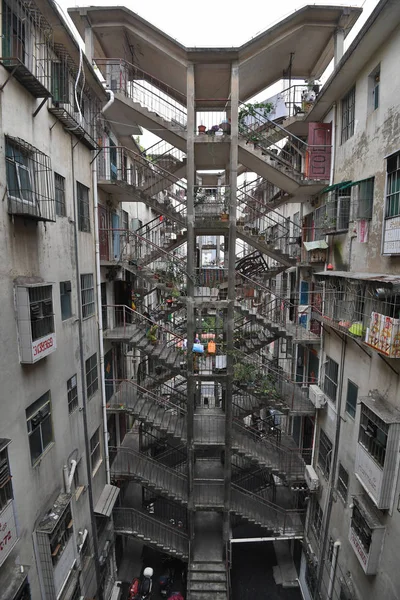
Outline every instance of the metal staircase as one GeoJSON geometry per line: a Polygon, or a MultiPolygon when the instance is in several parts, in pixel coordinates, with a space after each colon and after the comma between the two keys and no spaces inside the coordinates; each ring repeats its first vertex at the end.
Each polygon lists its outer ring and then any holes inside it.
{"type": "Polygon", "coordinates": [[[187,534],[176,528],[168,525],[155,518],[148,515],[134,508],[116,507],[113,510],[114,530],[116,534],[135,537],[139,539],[149,546],[166,553],[178,557],[183,560],[188,560],[189,544],[187,534]]]}
{"type": "Polygon", "coordinates": [[[192,561],[189,566],[188,580],[187,584],[188,600],[226,600],[228,591],[228,580],[227,569],[225,563],[221,561],[218,562],[192,561]]]}

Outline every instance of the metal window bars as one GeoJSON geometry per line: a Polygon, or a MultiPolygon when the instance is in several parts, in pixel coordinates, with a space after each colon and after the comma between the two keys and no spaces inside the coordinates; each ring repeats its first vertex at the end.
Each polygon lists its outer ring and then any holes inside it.
{"type": "Polygon", "coordinates": [[[20,138],[5,136],[5,143],[6,176],[7,184],[8,206],[8,214],[17,215],[39,221],[56,221],[54,182],[50,157],[20,138]]]}
{"type": "Polygon", "coordinates": [[[16,78],[35,98],[46,98],[50,96],[51,60],[53,41],[53,29],[40,12],[32,0],[3,0],[0,6],[2,26],[2,44],[0,64],[11,73],[1,88],[2,90],[12,76],[16,78]]]}

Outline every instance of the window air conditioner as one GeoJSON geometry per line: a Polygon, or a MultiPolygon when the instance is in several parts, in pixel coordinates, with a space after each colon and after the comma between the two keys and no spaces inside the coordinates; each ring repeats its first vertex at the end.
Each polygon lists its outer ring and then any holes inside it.
{"type": "Polygon", "coordinates": [[[312,383],[309,387],[309,399],[315,407],[317,409],[321,408],[325,405],[326,401],[326,398],[324,392],[317,385],[313,384],[312,383]]]}
{"type": "Polygon", "coordinates": [[[313,467],[310,465],[306,465],[305,472],[305,480],[308,487],[310,491],[317,491],[319,488],[319,479],[317,474],[313,467]]]}

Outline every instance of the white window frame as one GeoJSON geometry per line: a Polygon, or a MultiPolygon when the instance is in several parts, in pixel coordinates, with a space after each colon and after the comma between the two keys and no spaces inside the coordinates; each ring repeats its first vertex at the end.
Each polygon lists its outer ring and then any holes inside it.
{"type": "MultiPolygon", "coordinates": [[[[32,414],[26,417],[28,433],[28,440],[32,436],[33,432],[37,430],[40,426],[40,439],[42,451],[34,460],[30,448],[32,466],[39,462],[46,451],[54,442],[54,430],[52,420],[52,412],[50,391],[46,391],[34,404],[39,403],[32,414]],[[51,439],[48,444],[44,447],[43,439],[42,424],[46,418],[50,418],[51,430],[51,439]],[[42,417],[41,412],[48,407],[48,413],[39,421],[37,425],[33,425],[33,420],[38,416],[42,417]]],[[[32,404],[27,408],[26,412],[27,414],[32,404]]]]}
{"type": "MultiPolygon", "coordinates": [[[[6,151],[5,155],[6,161],[6,176],[8,196],[15,201],[34,206],[38,204],[35,197],[35,192],[34,177],[32,177],[32,169],[30,164],[29,166],[29,153],[26,153],[28,166],[19,162],[15,158],[15,154],[16,144],[11,140],[6,137],[6,151]],[[18,186],[19,196],[15,196],[9,189],[8,175],[8,165],[12,165],[15,170],[15,176],[18,186]],[[30,190],[29,191],[30,198],[27,198],[22,195],[24,190],[22,190],[21,181],[20,170],[26,172],[28,176],[30,190]],[[12,148],[13,154],[13,159],[7,155],[7,147],[12,148]]],[[[21,150],[19,150],[22,154],[21,150]]]]}
{"type": "Polygon", "coordinates": [[[90,439],[90,456],[92,472],[93,476],[102,462],[102,460],[101,436],[100,427],[98,427],[90,439]],[[98,452],[98,457],[96,463],[94,463],[94,458],[98,452]]]}

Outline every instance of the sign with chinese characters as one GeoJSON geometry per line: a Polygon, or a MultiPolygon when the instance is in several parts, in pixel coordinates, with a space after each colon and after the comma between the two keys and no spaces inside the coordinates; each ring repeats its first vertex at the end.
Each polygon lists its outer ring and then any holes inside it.
{"type": "Polygon", "coordinates": [[[389,317],[376,312],[372,312],[371,317],[370,324],[366,332],[365,343],[387,356],[391,358],[400,358],[400,319],[389,317]]]}
{"type": "Polygon", "coordinates": [[[11,500],[0,514],[0,567],[8,556],[18,540],[12,500],[11,500]]]}
{"type": "Polygon", "coordinates": [[[365,551],[363,546],[360,541],[352,527],[350,527],[349,536],[349,540],[351,545],[357,556],[358,560],[359,560],[365,573],[367,571],[368,559],[368,555],[365,551]]]}
{"type": "Polygon", "coordinates": [[[355,473],[357,477],[378,506],[380,498],[383,476],[383,470],[379,467],[362,446],[358,442],[357,447],[355,466],[355,473]]]}
{"type": "Polygon", "coordinates": [[[384,226],[383,243],[383,254],[400,254],[400,217],[393,217],[385,220],[384,226]]]}
{"type": "Polygon", "coordinates": [[[35,362],[48,355],[53,352],[56,348],[56,337],[55,333],[51,333],[43,338],[41,338],[32,342],[32,362],[35,362]]]}

